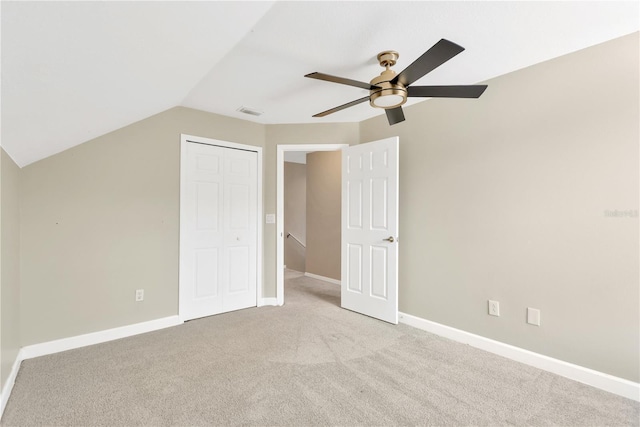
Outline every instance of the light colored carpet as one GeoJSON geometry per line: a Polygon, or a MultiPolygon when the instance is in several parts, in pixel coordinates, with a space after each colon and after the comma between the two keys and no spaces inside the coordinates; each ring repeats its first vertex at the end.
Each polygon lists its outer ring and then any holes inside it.
{"type": "Polygon", "coordinates": [[[200,425],[347,425],[438,425],[562,425],[566,426],[639,425],[640,404],[404,325],[394,326],[339,308],[339,287],[289,272],[286,287],[286,306],[249,309],[192,321],[176,327],[80,349],[24,361],[1,423],[6,426],[70,425],[96,426],[161,425],[195,426],[200,425]]]}

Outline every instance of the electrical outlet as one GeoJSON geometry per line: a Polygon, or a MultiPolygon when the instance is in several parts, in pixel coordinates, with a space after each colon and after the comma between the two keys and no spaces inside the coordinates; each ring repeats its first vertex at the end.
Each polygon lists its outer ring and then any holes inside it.
{"type": "Polygon", "coordinates": [[[143,301],[144,299],[144,291],[143,289],[139,289],[135,291],[135,301],[138,302],[143,301]]]}
{"type": "Polygon", "coordinates": [[[488,314],[491,315],[496,316],[500,316],[500,312],[499,303],[498,301],[490,300],[488,300],[488,314]]]}
{"type": "Polygon", "coordinates": [[[527,323],[530,324],[537,326],[540,326],[540,310],[538,309],[528,307],[527,310],[527,323]]]}

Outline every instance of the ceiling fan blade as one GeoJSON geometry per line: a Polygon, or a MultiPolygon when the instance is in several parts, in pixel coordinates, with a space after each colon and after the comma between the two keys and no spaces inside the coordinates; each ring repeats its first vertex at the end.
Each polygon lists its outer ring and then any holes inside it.
{"type": "Polygon", "coordinates": [[[487,87],[487,85],[464,85],[460,86],[411,86],[407,88],[407,97],[440,97],[463,98],[476,98],[480,97],[487,87]]]}
{"type": "Polygon", "coordinates": [[[378,88],[378,86],[371,85],[371,84],[350,79],[339,77],[317,72],[313,72],[304,76],[305,77],[337,83],[346,85],[353,86],[368,90],[378,88]]]}
{"type": "Polygon", "coordinates": [[[403,112],[402,107],[395,107],[397,108],[387,109],[385,111],[388,119],[389,125],[393,125],[397,123],[401,122],[405,120],[405,117],[403,112]]]}
{"type": "Polygon", "coordinates": [[[313,115],[313,117],[323,117],[325,116],[336,112],[356,105],[369,100],[369,96],[364,97],[342,105],[320,113],[313,115]]]}
{"type": "Polygon", "coordinates": [[[392,84],[399,82],[406,86],[411,84],[419,79],[445,62],[449,60],[464,50],[464,48],[456,44],[445,39],[442,39],[411,64],[391,81],[392,84]]]}

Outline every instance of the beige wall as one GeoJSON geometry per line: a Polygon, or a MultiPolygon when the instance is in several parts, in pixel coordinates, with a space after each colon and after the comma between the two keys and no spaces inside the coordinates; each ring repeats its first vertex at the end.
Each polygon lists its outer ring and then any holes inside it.
{"type": "MultiPolygon", "coordinates": [[[[389,128],[383,115],[358,124],[262,125],[177,107],[20,169],[21,345],[28,345],[177,314],[179,203],[179,134],[185,133],[264,147],[264,213],[275,213],[276,144],[361,143],[393,135],[400,135],[400,309],[404,312],[634,381],[640,381],[639,360],[638,219],[605,217],[605,210],[638,210],[638,61],[638,35],[636,34],[490,80],[487,92],[478,100],[430,100],[406,109],[407,121],[389,128]],[[524,323],[526,306],[542,309],[542,327],[524,323]],[[486,300],[490,298],[501,302],[501,318],[487,316],[486,300]],[[145,288],[145,302],[136,304],[133,296],[135,289],[145,288]]],[[[275,297],[275,225],[264,225],[264,297],[275,297]]],[[[2,162],[2,224],[5,220],[5,168],[2,162]]],[[[4,343],[5,296],[3,279],[1,319],[4,343]]]]}
{"type": "Polygon", "coordinates": [[[341,278],[341,151],[336,151],[308,153],[307,158],[307,195],[306,202],[307,245],[306,272],[338,280],[341,278]]]}
{"type": "Polygon", "coordinates": [[[20,275],[19,247],[20,243],[19,226],[19,169],[7,153],[0,148],[0,391],[4,385],[11,371],[13,365],[17,357],[20,346],[19,327],[20,291],[19,285],[20,275]]]}
{"type": "MultiPolygon", "coordinates": [[[[264,147],[264,196],[265,213],[275,213],[275,162],[276,144],[358,143],[358,124],[325,125],[279,125],[267,126],[181,107],[176,107],[25,167],[20,172],[21,218],[21,342],[23,346],[117,327],[178,314],[179,182],[180,137],[183,133],[264,147]],[[145,301],[135,304],[134,291],[140,288],[145,289],[145,301]]],[[[264,266],[263,297],[275,297],[275,225],[264,224],[264,266]]]]}
{"type": "Polygon", "coordinates": [[[21,246],[22,278],[21,341],[26,345],[117,327],[178,314],[179,196],[180,134],[183,133],[264,147],[265,126],[180,107],[176,107],[23,168],[21,172],[21,246]],[[145,289],[145,301],[138,303],[134,301],[135,289],[145,289]]]}
{"type": "Polygon", "coordinates": [[[306,171],[306,165],[300,163],[284,162],[284,233],[285,237],[284,242],[284,262],[287,268],[301,272],[305,272],[305,263],[306,251],[303,245],[306,241],[306,190],[307,186],[306,171]],[[290,233],[301,242],[297,242],[294,238],[286,238],[290,233]]]}
{"type": "Polygon", "coordinates": [[[639,189],[639,47],[638,33],[494,79],[479,100],[430,100],[406,109],[406,122],[390,127],[382,116],[361,123],[361,142],[400,135],[400,270],[399,306],[401,311],[633,381],[639,381],[639,269],[638,218],[606,218],[605,210],[637,210],[639,189]],[[531,326],[525,322],[527,306],[541,309],[541,327],[531,326]],[[487,299],[500,301],[501,317],[487,316],[487,299]]]}

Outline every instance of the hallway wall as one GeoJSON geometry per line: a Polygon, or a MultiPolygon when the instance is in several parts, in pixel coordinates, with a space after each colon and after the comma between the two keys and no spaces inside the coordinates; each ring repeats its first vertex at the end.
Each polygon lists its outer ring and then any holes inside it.
{"type": "Polygon", "coordinates": [[[341,280],[341,151],[312,152],[307,155],[307,205],[306,209],[307,217],[307,241],[306,272],[337,280],[341,280]]]}
{"type": "Polygon", "coordinates": [[[307,231],[306,220],[307,169],[306,164],[291,162],[284,162],[284,262],[287,268],[301,272],[305,272],[306,260],[306,249],[303,245],[307,240],[306,235],[307,231]],[[286,237],[291,233],[295,237],[286,237]],[[295,238],[299,239],[302,244],[296,241],[295,238]]]}

